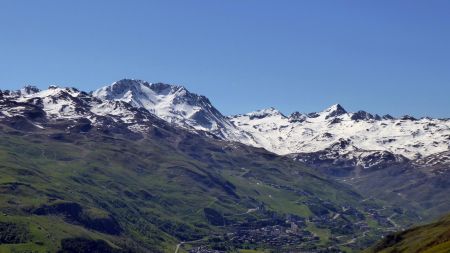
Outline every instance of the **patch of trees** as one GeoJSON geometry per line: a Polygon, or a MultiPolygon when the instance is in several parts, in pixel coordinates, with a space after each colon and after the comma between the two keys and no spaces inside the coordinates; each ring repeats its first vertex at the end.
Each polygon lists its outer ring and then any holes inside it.
{"type": "Polygon", "coordinates": [[[58,251],[58,253],[132,253],[132,251],[128,249],[122,249],[114,248],[106,242],[102,240],[93,240],[85,238],[66,238],[61,241],[61,250],[58,251]]]}
{"type": "Polygon", "coordinates": [[[216,226],[223,226],[226,224],[226,220],[225,219],[217,210],[210,208],[204,208],[204,213],[207,220],[211,225],[216,226]]]}
{"type": "Polygon", "coordinates": [[[34,210],[32,214],[41,215],[63,215],[67,221],[71,223],[80,224],[87,228],[88,228],[104,233],[116,235],[120,234],[123,231],[118,222],[110,215],[103,217],[92,217],[85,212],[82,206],[77,203],[69,202],[60,202],[49,205],[44,205],[34,210]]]}
{"type": "Polygon", "coordinates": [[[26,226],[25,225],[17,224],[9,222],[0,222],[0,244],[13,244],[24,243],[28,241],[29,241],[29,232],[26,226]]]}

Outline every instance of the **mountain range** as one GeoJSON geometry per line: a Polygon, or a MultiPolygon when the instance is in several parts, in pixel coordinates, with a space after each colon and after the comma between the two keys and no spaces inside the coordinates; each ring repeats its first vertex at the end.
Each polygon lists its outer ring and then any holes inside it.
{"type": "MultiPolygon", "coordinates": [[[[29,85],[17,91],[5,91],[1,94],[9,104],[3,107],[0,117],[10,117],[19,115],[30,106],[43,109],[41,117],[53,120],[64,119],[84,121],[88,126],[101,127],[106,125],[119,131],[126,130],[138,135],[144,133],[156,125],[151,122],[158,121],[181,128],[196,134],[231,142],[239,143],[265,149],[278,155],[283,155],[314,168],[345,183],[352,185],[367,195],[404,205],[414,205],[416,209],[425,210],[424,217],[432,217],[450,209],[450,200],[435,193],[435,185],[447,185],[449,172],[450,119],[436,119],[427,117],[419,119],[406,115],[399,118],[388,115],[381,116],[363,111],[348,112],[338,103],[320,112],[306,113],[295,112],[288,116],[273,108],[266,109],[239,115],[225,116],[213,106],[208,98],[190,92],[183,86],[149,82],[131,79],[124,79],[89,93],[72,88],[62,88],[54,85],[43,91],[29,85]],[[391,185],[388,189],[384,185],[391,185]]],[[[39,121],[33,121],[29,127],[41,127],[39,121]]]]}
{"type": "Polygon", "coordinates": [[[284,250],[323,252],[330,250],[358,251],[368,246],[382,235],[422,221],[430,220],[450,210],[450,199],[447,193],[450,188],[450,119],[379,116],[362,111],[351,113],[338,104],[316,113],[293,113],[289,117],[272,108],[235,116],[225,116],[212,105],[208,98],[190,92],[182,86],[125,79],[91,92],[56,86],[43,90],[28,86],[16,91],[0,90],[1,167],[0,198],[0,226],[6,227],[7,235],[0,234],[0,240],[7,242],[1,250],[30,249],[40,252],[68,252],[92,245],[102,248],[101,252],[114,252],[120,249],[135,252],[168,252],[179,251],[206,252],[211,247],[217,250],[273,249],[285,244],[284,250]]]}
{"type": "MultiPolygon", "coordinates": [[[[138,122],[124,107],[131,106],[138,110],[144,109],[153,115],[177,126],[197,132],[202,131],[216,136],[224,140],[232,141],[263,148],[280,155],[299,153],[309,153],[333,149],[341,154],[353,153],[363,157],[358,162],[362,162],[367,154],[377,152],[386,152],[412,160],[423,159],[427,156],[448,151],[450,143],[450,119],[416,118],[407,115],[397,118],[387,115],[381,116],[363,111],[348,112],[339,104],[333,105],[321,112],[307,113],[294,112],[289,117],[274,108],[265,109],[240,115],[225,116],[218,111],[206,97],[192,93],[182,86],[159,83],[150,83],[142,80],[124,79],[89,93],[81,92],[73,88],[60,88],[52,85],[48,90],[41,91],[34,87],[26,87],[16,92],[7,92],[3,95],[16,102],[29,102],[42,105],[50,117],[77,118],[84,117],[90,119],[99,116],[114,115],[125,123],[138,122]],[[83,103],[87,106],[82,108],[83,103]]],[[[7,111],[2,114],[7,117],[7,111]]]]}

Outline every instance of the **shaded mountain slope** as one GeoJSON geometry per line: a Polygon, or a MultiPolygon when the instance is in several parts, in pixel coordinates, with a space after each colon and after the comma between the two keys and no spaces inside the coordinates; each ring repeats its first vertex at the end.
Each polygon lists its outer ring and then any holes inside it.
{"type": "Polygon", "coordinates": [[[370,253],[400,253],[404,252],[413,253],[446,253],[450,252],[450,215],[447,215],[439,220],[430,224],[420,226],[401,232],[386,236],[386,237],[366,252],[370,253]]]}
{"type": "Polygon", "coordinates": [[[405,207],[407,209],[412,210],[421,215],[423,219],[430,221],[435,219],[446,213],[450,210],[450,195],[446,194],[450,191],[450,164],[448,160],[448,152],[444,152],[425,157],[421,159],[412,161],[406,158],[387,152],[373,152],[369,153],[362,151],[358,153],[342,154],[329,149],[323,151],[314,153],[289,155],[295,160],[305,164],[329,175],[339,181],[353,186],[356,190],[367,198],[374,198],[381,199],[389,203],[405,207]]]}

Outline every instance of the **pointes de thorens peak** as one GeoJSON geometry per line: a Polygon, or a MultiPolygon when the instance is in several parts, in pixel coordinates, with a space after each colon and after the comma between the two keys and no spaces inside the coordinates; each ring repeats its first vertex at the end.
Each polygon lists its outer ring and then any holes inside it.
{"type": "Polygon", "coordinates": [[[408,116],[396,118],[389,115],[379,116],[364,111],[348,112],[338,103],[320,112],[314,113],[305,113],[295,112],[288,116],[273,108],[264,109],[249,113],[227,117],[218,111],[206,97],[192,93],[182,86],[159,83],[150,83],[142,80],[124,79],[90,93],[71,88],[50,87],[46,90],[41,91],[34,87],[27,86],[18,91],[4,91],[0,94],[2,100],[0,117],[6,118],[21,114],[28,105],[44,110],[46,119],[53,120],[60,118],[73,119],[88,119],[94,124],[103,124],[107,121],[125,124],[131,131],[144,131],[150,124],[155,125],[155,120],[161,119],[170,124],[195,132],[204,132],[221,139],[264,148],[280,155],[328,151],[328,154],[364,157],[375,153],[381,156],[391,156],[412,159],[422,158],[448,151],[450,143],[450,123],[449,119],[415,118],[408,116]]]}

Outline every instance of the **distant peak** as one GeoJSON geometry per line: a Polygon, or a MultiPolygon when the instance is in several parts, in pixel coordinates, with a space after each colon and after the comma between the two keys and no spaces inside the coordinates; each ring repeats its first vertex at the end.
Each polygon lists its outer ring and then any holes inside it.
{"type": "Polygon", "coordinates": [[[270,108],[262,109],[256,112],[259,112],[263,114],[272,115],[282,115],[284,116],[279,110],[273,107],[268,107],[270,108]]]}
{"type": "Polygon", "coordinates": [[[341,105],[337,103],[338,104],[334,104],[327,108],[325,111],[329,112],[334,111],[340,111],[346,113],[347,111],[341,106],[343,105],[341,105]]]}
{"type": "Polygon", "coordinates": [[[400,118],[402,120],[416,121],[417,119],[414,117],[409,115],[405,115],[400,118]]]}
{"type": "Polygon", "coordinates": [[[169,89],[172,91],[186,91],[187,93],[187,89],[184,86],[169,84],[159,82],[157,83],[152,83],[150,86],[151,89],[156,92],[159,93],[169,89]]]}
{"type": "Polygon", "coordinates": [[[180,91],[184,90],[187,91],[185,87],[178,85],[169,84],[160,82],[152,83],[143,80],[137,79],[131,79],[125,78],[127,79],[122,79],[113,83],[112,85],[106,87],[108,87],[113,91],[115,91],[121,93],[121,92],[130,90],[133,91],[140,90],[144,87],[150,88],[152,90],[157,93],[163,92],[167,90],[172,91],[180,91]]]}
{"type": "Polygon", "coordinates": [[[270,108],[262,109],[246,114],[252,119],[256,119],[255,118],[259,119],[271,116],[280,116],[285,117],[281,112],[273,107],[268,107],[270,108]]]}
{"type": "Polygon", "coordinates": [[[326,112],[326,119],[333,117],[339,116],[347,113],[347,111],[339,104],[334,104],[323,111],[325,114],[326,112]]]}
{"type": "Polygon", "coordinates": [[[353,116],[352,114],[351,119],[356,121],[361,120],[368,120],[376,118],[371,114],[365,111],[361,110],[360,111],[353,113],[353,116]]]}
{"type": "Polygon", "coordinates": [[[303,122],[306,118],[307,116],[297,111],[295,112],[293,112],[289,117],[289,121],[292,122],[303,122]]]}
{"type": "Polygon", "coordinates": [[[293,118],[305,117],[303,116],[305,115],[297,111],[294,112],[288,117],[293,118]]]}
{"type": "Polygon", "coordinates": [[[149,85],[151,84],[147,82],[142,80],[134,79],[122,79],[120,80],[115,82],[111,85],[109,86],[113,89],[120,89],[118,90],[126,89],[130,89],[137,88],[141,85],[149,85]]]}
{"type": "Polygon", "coordinates": [[[27,85],[25,86],[21,89],[20,90],[20,94],[25,95],[29,95],[34,94],[40,92],[40,89],[35,86],[31,85],[27,85]]]}
{"type": "Polygon", "coordinates": [[[114,84],[119,83],[117,84],[124,83],[130,84],[141,83],[147,83],[146,81],[138,79],[123,78],[123,79],[117,81],[112,84],[114,84]]]}

